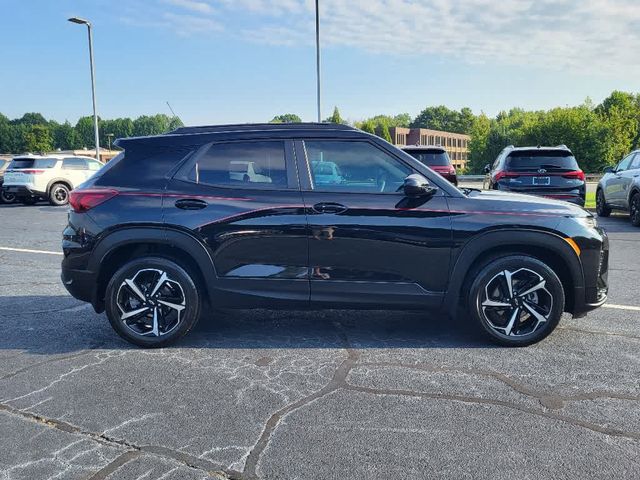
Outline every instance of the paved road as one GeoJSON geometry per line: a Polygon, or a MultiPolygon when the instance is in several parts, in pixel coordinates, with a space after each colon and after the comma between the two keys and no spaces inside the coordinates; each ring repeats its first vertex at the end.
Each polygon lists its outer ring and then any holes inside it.
{"type": "MultiPolygon", "coordinates": [[[[114,335],[105,318],[67,295],[58,280],[60,256],[0,249],[0,479],[161,479],[240,478],[282,479],[443,478],[629,479],[640,478],[640,300],[638,294],[640,229],[632,229],[624,216],[601,221],[612,235],[611,303],[637,309],[603,308],[580,320],[564,319],[556,332],[543,343],[524,349],[496,348],[477,339],[461,326],[413,312],[250,312],[213,314],[174,348],[149,351],[133,348],[114,335]]],[[[0,207],[0,247],[58,251],[65,214],[64,207],[0,207]]]]}

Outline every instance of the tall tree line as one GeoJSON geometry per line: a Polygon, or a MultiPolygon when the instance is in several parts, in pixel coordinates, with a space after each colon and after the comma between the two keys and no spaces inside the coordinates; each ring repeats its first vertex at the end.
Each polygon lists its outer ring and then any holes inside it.
{"type": "MultiPolygon", "coordinates": [[[[59,149],[64,150],[94,148],[94,134],[93,117],[89,116],[80,118],[74,126],[67,121],[63,123],[45,119],[40,113],[26,113],[20,118],[11,120],[4,115],[0,113],[0,153],[48,152],[59,149]]],[[[110,139],[134,136],[154,135],[164,133],[183,125],[179,118],[160,114],[148,116],[141,116],[135,119],[126,118],[108,119],[99,119],[100,143],[101,147],[107,147],[110,139]]]]}
{"type": "MultiPolygon", "coordinates": [[[[445,106],[430,106],[424,109],[414,118],[406,113],[395,115],[379,115],[352,123],[356,127],[390,141],[390,127],[413,127],[434,129],[471,135],[467,173],[481,173],[485,165],[493,162],[502,149],[509,145],[520,146],[543,145],[552,146],[564,144],[571,149],[583,170],[589,173],[598,173],[606,166],[615,164],[627,153],[640,147],[640,95],[621,91],[614,91],[597,106],[589,99],[579,106],[556,108],[544,111],[528,111],[517,108],[502,112],[492,119],[483,113],[476,115],[468,108],[453,110],[445,106]]],[[[333,116],[324,121],[343,121],[336,106],[333,116]]],[[[289,113],[291,121],[299,121],[299,117],[289,113]]]]}

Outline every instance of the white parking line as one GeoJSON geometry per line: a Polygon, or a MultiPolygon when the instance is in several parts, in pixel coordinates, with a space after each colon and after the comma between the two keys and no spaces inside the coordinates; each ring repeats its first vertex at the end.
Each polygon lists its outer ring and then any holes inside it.
{"type": "Polygon", "coordinates": [[[606,308],[634,311],[640,311],[640,307],[634,306],[621,305],[611,304],[604,304],[603,307],[606,308]]]}
{"type": "Polygon", "coordinates": [[[63,255],[63,253],[54,251],[38,250],[28,249],[18,248],[4,247],[0,247],[0,250],[5,251],[10,251],[26,253],[48,254],[49,255],[63,255]]]}

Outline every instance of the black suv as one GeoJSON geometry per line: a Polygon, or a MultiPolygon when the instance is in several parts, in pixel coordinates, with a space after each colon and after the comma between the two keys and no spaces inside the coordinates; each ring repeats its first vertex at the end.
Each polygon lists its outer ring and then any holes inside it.
{"type": "Polygon", "coordinates": [[[242,308],[312,309],[331,308],[382,309],[412,309],[453,315],[463,306],[476,328],[503,345],[521,346],[537,342],[554,330],[564,310],[578,316],[603,304],[607,296],[608,240],[590,213],[568,203],[517,194],[460,190],[407,154],[379,138],[349,127],[331,124],[270,124],[180,128],[166,135],[118,140],[124,151],[70,195],[69,225],[64,229],[62,279],[70,294],[92,304],[97,313],[105,310],[114,329],[129,342],[148,347],[166,345],[188,332],[212,308],[242,308]]]}
{"type": "Polygon", "coordinates": [[[485,166],[485,173],[490,173],[489,188],[499,190],[538,195],[570,202],[583,206],[585,205],[586,187],[585,174],[579,167],[577,162],[571,151],[564,144],[556,147],[506,147],[498,156],[493,165],[485,166]]]}

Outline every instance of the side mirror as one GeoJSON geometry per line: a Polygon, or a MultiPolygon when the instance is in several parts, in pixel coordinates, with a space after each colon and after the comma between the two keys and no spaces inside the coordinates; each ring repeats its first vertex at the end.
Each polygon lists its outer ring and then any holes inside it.
{"type": "Polygon", "coordinates": [[[488,165],[485,165],[484,169],[483,169],[485,174],[489,174],[491,170],[491,168],[490,164],[486,164],[488,165]]]}
{"type": "Polygon", "coordinates": [[[413,197],[432,196],[438,191],[437,187],[432,187],[426,178],[419,174],[411,174],[405,178],[403,186],[404,194],[408,197],[413,197]]]}
{"type": "Polygon", "coordinates": [[[607,174],[608,173],[614,173],[614,168],[610,166],[604,168],[603,173],[607,174]]]}

